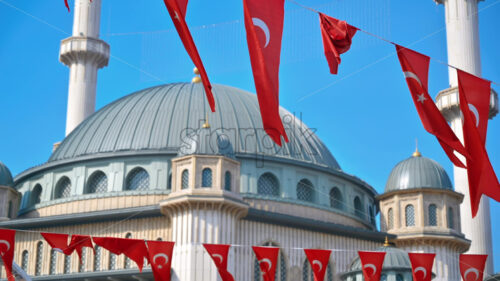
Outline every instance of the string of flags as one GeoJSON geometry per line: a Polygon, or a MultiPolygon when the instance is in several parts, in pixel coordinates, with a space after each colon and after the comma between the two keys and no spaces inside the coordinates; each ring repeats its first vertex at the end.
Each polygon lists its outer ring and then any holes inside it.
{"type": "MultiPolygon", "coordinates": [[[[173,253],[175,242],[126,238],[106,237],[100,237],[85,235],[74,235],[55,233],[40,232],[41,235],[53,249],[66,255],[70,255],[76,251],[79,257],[80,263],[82,262],[82,249],[86,247],[91,249],[95,252],[94,244],[103,248],[116,255],[123,254],[136,263],[141,273],[145,262],[150,265],[156,281],[171,281],[170,275],[173,253]]],[[[251,246],[256,258],[264,281],[274,281],[277,268],[280,248],[265,246],[251,246]]],[[[368,251],[358,251],[364,277],[366,281],[379,281],[381,276],[386,252],[368,251]]],[[[460,272],[464,281],[476,281],[483,280],[483,272],[488,255],[474,255],[462,254],[459,258],[460,272]]],[[[222,281],[234,281],[234,277],[228,270],[228,255],[231,245],[227,244],[202,244],[215,265],[222,281]]],[[[414,281],[432,281],[432,269],[436,255],[432,253],[408,253],[414,281]]],[[[8,281],[16,281],[12,272],[16,230],[6,229],[0,229],[0,255],[8,277],[8,281]]],[[[310,264],[315,280],[323,280],[331,257],[332,250],[318,249],[303,249],[305,256],[310,264]]]]}

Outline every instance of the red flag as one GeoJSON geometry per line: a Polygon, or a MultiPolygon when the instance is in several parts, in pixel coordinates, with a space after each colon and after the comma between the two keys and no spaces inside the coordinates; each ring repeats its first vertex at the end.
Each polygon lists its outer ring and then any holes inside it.
{"type": "Polygon", "coordinates": [[[124,238],[100,237],[92,237],[94,243],[100,246],[117,255],[123,254],[135,262],[139,268],[139,269],[142,272],[144,260],[145,257],[149,261],[148,251],[145,244],[145,240],[124,238]]]}
{"type": "Polygon", "coordinates": [[[171,269],[172,255],[175,242],[163,241],[147,241],[148,255],[151,265],[155,281],[170,281],[171,279],[170,272],[171,274],[171,269]]]}
{"type": "Polygon", "coordinates": [[[429,57],[409,49],[396,45],[397,54],[415,105],[424,128],[430,133],[436,136],[443,149],[451,161],[455,166],[465,168],[465,165],[457,157],[454,153],[455,150],[468,158],[468,153],[458,138],[451,129],[428,93],[427,80],[428,82],[429,57]]]}
{"type": "Polygon", "coordinates": [[[70,12],[70,8],[68,2],[68,0],[64,0],[65,5],[68,11],[69,12],[70,12]]]}
{"type": "Polygon", "coordinates": [[[288,139],[279,113],[279,74],[280,56],[284,14],[284,0],[243,0],[244,12],[247,41],[253,73],[264,129],[274,142],[281,146],[281,135],[288,143],[288,139]]]}
{"type": "Polygon", "coordinates": [[[211,257],[215,264],[221,277],[222,281],[234,281],[234,277],[227,271],[228,254],[230,245],[220,244],[202,244],[208,253],[211,257]]]}
{"type": "Polygon", "coordinates": [[[86,235],[72,235],[71,240],[69,247],[73,252],[75,249],[79,257],[80,263],[82,262],[82,251],[83,247],[87,247],[90,248],[95,251],[92,242],[91,237],[86,235]]]}
{"type": "Polygon", "coordinates": [[[313,273],[314,277],[314,281],[323,281],[329,261],[329,259],[331,254],[331,250],[311,249],[304,249],[304,251],[310,263],[313,273]]]}
{"type": "Polygon", "coordinates": [[[69,236],[68,234],[48,233],[40,232],[42,233],[40,233],[47,242],[53,249],[66,255],[71,255],[74,249],[68,245],[68,240],[69,236]]]}
{"type": "Polygon", "coordinates": [[[275,277],[278,259],[279,249],[278,247],[263,247],[251,246],[257,258],[260,268],[263,279],[263,281],[274,281],[275,277]]]}
{"type": "Polygon", "coordinates": [[[379,281],[380,279],[383,264],[386,252],[370,252],[358,251],[358,252],[362,266],[362,270],[365,281],[379,281]]]}
{"type": "Polygon", "coordinates": [[[176,29],[185,48],[193,62],[199,71],[200,75],[211,110],[215,113],[215,103],[213,95],[211,90],[212,88],[205,69],[189,29],[185,21],[185,17],[188,0],[164,0],[165,5],[170,15],[176,29]]]}
{"type": "Polygon", "coordinates": [[[408,253],[409,257],[412,267],[413,281],[432,281],[432,270],[433,264],[436,254],[426,253],[408,253]]]}
{"type": "Polygon", "coordinates": [[[461,254],[459,260],[460,268],[460,272],[462,277],[464,281],[483,281],[483,273],[486,261],[488,256],[486,255],[477,255],[461,254]]]}
{"type": "Polygon", "coordinates": [[[341,62],[340,54],[347,52],[349,50],[352,43],[352,39],[358,29],[357,28],[337,19],[333,18],[319,12],[321,31],[324,51],[330,70],[331,74],[337,74],[338,66],[341,62]]]}
{"type": "Polygon", "coordinates": [[[490,91],[485,89],[490,87],[490,82],[457,69],[459,89],[460,106],[463,116],[463,125],[464,143],[470,157],[467,162],[467,169],[472,217],[476,216],[482,195],[484,194],[495,200],[500,202],[500,185],[497,178],[490,161],[484,145],[484,140],[481,136],[478,128],[484,120],[480,120],[482,117],[479,112],[479,108],[473,109],[473,107],[482,107],[485,102],[477,101],[481,99],[487,99],[489,107],[490,91]],[[467,98],[471,93],[475,93],[480,96],[475,97],[476,103],[471,105],[467,98]]]}
{"type": "Polygon", "coordinates": [[[12,266],[14,254],[15,239],[15,235],[16,231],[8,229],[0,229],[0,257],[3,262],[7,276],[7,281],[15,281],[15,277],[12,273],[12,266]]]}

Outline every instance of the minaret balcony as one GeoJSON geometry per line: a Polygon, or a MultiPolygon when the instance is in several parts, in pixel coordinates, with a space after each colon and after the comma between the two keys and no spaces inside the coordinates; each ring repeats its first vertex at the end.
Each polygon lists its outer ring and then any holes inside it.
{"type": "Polygon", "coordinates": [[[99,69],[108,65],[110,54],[110,46],[105,42],[101,40],[95,38],[85,37],[70,37],[62,40],[60,50],[60,61],[66,65],[69,66],[76,62],[94,62],[99,69]]]}

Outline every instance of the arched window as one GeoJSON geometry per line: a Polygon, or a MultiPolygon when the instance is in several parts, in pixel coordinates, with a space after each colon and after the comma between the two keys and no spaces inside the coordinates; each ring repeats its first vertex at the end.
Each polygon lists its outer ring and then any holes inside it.
{"type": "Polygon", "coordinates": [[[78,265],[79,265],[78,270],[80,272],[85,272],[86,256],[86,250],[88,249],[84,248],[82,250],[82,255],[81,260],[78,265]]]}
{"type": "Polygon", "coordinates": [[[402,274],[397,274],[396,277],[396,281],[404,281],[404,278],[402,274]]]}
{"type": "Polygon", "coordinates": [[[93,271],[100,271],[101,269],[101,256],[102,252],[101,247],[96,245],[94,249],[95,249],[95,253],[93,261],[93,271]]]}
{"type": "Polygon", "coordinates": [[[96,171],[89,177],[87,185],[85,191],[86,194],[98,193],[102,193],[107,192],[108,180],[106,175],[101,171],[96,171]]]}
{"type": "Polygon", "coordinates": [[[30,206],[33,206],[40,203],[41,201],[42,186],[39,184],[37,184],[33,189],[30,195],[30,206]]]}
{"type": "Polygon", "coordinates": [[[9,200],[8,205],[8,216],[6,217],[11,218],[12,218],[13,212],[13,206],[12,201],[9,200]]]}
{"type": "Polygon", "coordinates": [[[393,228],[394,228],[394,216],[393,209],[391,208],[389,208],[387,215],[387,229],[389,230],[393,228]]]}
{"type": "Polygon", "coordinates": [[[149,174],[142,168],[135,168],[127,175],[126,182],[126,190],[148,190],[149,188],[149,174]]]}
{"type": "MultiPolygon", "coordinates": [[[[303,262],[302,279],[304,281],[315,281],[313,272],[310,267],[310,263],[308,259],[305,259],[304,264],[303,262]]],[[[332,266],[328,263],[326,271],[326,281],[333,281],[333,275],[332,266]]]]}
{"type": "Polygon", "coordinates": [[[224,186],[224,190],[231,191],[231,183],[232,177],[230,172],[228,171],[226,171],[225,174],[224,186]]]}
{"type": "Polygon", "coordinates": [[[437,226],[437,206],[434,204],[430,204],[428,208],[428,215],[429,225],[432,226],[437,226]]]}
{"type": "Polygon", "coordinates": [[[185,189],[189,188],[189,171],[186,169],[182,171],[181,178],[181,189],[185,189]]]}
{"type": "Polygon", "coordinates": [[[56,251],[53,249],[51,249],[50,254],[50,261],[49,274],[52,275],[56,274],[57,258],[57,251],[56,251]]]}
{"type": "Polygon", "coordinates": [[[341,210],[345,207],[343,205],[343,197],[341,192],[337,187],[333,187],[330,191],[329,193],[330,205],[332,207],[341,210]]]}
{"type": "Polygon", "coordinates": [[[202,171],[202,187],[211,187],[212,185],[212,170],[209,168],[204,168],[202,171]]]}
{"type": "Polygon", "coordinates": [[[40,276],[42,272],[42,267],[43,259],[42,261],[43,255],[43,242],[39,241],[37,244],[36,253],[36,263],[35,272],[35,276],[40,276]]]}
{"type": "Polygon", "coordinates": [[[387,276],[384,272],[382,275],[381,273],[380,281],[387,281],[387,276]]]}
{"type": "Polygon", "coordinates": [[[369,209],[370,221],[372,225],[375,225],[375,215],[374,217],[375,210],[375,206],[373,206],[369,207],[369,209]]]}
{"type": "Polygon", "coordinates": [[[71,196],[71,182],[69,178],[67,177],[63,177],[57,182],[54,195],[54,199],[67,198],[71,196]]]}
{"type": "Polygon", "coordinates": [[[168,176],[167,185],[167,190],[171,190],[172,188],[172,176],[171,171],[168,176]]]}
{"type": "MultiPolygon", "coordinates": [[[[278,281],[286,281],[287,279],[287,268],[285,259],[281,249],[280,250],[279,255],[278,264],[276,267],[275,280],[278,281]]],[[[254,262],[254,281],[261,281],[263,280],[261,274],[259,263],[257,259],[255,259],[254,262]]],[[[271,242],[267,242],[262,246],[269,246],[278,247],[277,245],[271,242]]]]}
{"type": "Polygon", "coordinates": [[[108,268],[109,270],[113,270],[116,269],[116,255],[110,252],[109,255],[108,268]]]}
{"type": "Polygon", "coordinates": [[[24,250],[22,253],[21,268],[25,271],[27,271],[29,258],[29,255],[27,250],[24,250]]]}
{"type": "Polygon", "coordinates": [[[454,208],[450,207],[448,209],[448,228],[453,229],[454,227],[454,218],[453,209],[454,208]]]}
{"type": "Polygon", "coordinates": [[[415,221],[414,206],[410,204],[405,207],[405,218],[406,226],[415,226],[415,221]]]}
{"type": "MultiPolygon", "coordinates": [[[[127,257],[125,257],[124,264],[123,268],[127,269],[131,268],[131,259],[127,257]]],[[[125,238],[129,239],[132,238],[132,234],[131,233],[127,233],[125,237],[125,238]]]]}
{"type": "Polygon", "coordinates": [[[296,190],[296,195],[298,200],[309,202],[313,202],[314,200],[314,187],[310,181],[306,179],[301,179],[297,185],[296,190]]]}
{"type": "Polygon", "coordinates": [[[65,255],[64,258],[64,271],[63,269],[64,274],[69,274],[71,271],[71,255],[65,255]]]}
{"type": "Polygon", "coordinates": [[[363,219],[364,218],[364,214],[363,207],[362,203],[359,197],[357,195],[354,200],[355,215],[358,217],[363,219]]]}
{"type": "Polygon", "coordinates": [[[279,186],[279,182],[277,178],[271,173],[267,172],[260,176],[257,183],[257,193],[261,195],[274,196],[279,196],[280,194],[279,186]]]}

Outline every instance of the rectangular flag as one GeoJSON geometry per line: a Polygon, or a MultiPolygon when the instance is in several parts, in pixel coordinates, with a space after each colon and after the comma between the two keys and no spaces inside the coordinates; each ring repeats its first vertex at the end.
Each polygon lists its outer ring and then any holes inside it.
{"type": "Polygon", "coordinates": [[[279,112],[279,73],[280,57],[284,15],[284,0],[243,0],[244,10],[245,25],[247,37],[247,41],[255,84],[264,130],[276,144],[282,146],[281,135],[287,143],[288,139],[279,112]]]}
{"type": "Polygon", "coordinates": [[[424,128],[430,133],[435,135],[443,149],[453,164],[458,167],[465,168],[465,166],[454,153],[454,150],[467,157],[468,153],[458,138],[452,130],[428,93],[428,85],[429,57],[409,49],[396,45],[396,51],[414,103],[424,128]]]}

